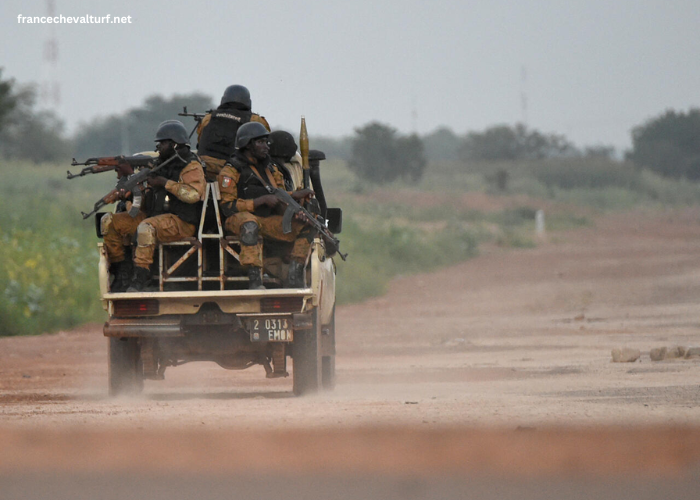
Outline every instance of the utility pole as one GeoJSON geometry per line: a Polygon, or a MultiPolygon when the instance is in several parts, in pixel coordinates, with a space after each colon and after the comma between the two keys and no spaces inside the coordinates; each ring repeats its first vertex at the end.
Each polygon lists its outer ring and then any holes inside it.
{"type": "Polygon", "coordinates": [[[521,68],[520,89],[521,111],[521,117],[522,123],[526,128],[528,125],[528,107],[527,84],[527,69],[524,64],[521,68]]]}
{"type": "MultiPolygon", "coordinates": [[[[45,40],[43,50],[43,80],[41,86],[40,99],[44,106],[55,110],[60,105],[61,99],[60,85],[56,79],[58,59],[58,42],[56,36],[55,24],[48,23],[48,38],[45,40]]],[[[46,0],[47,16],[54,17],[56,12],[54,0],[46,0]]]]}
{"type": "Polygon", "coordinates": [[[417,135],[418,131],[418,125],[417,127],[418,120],[418,116],[415,96],[412,100],[411,120],[412,124],[412,132],[417,135]]]}

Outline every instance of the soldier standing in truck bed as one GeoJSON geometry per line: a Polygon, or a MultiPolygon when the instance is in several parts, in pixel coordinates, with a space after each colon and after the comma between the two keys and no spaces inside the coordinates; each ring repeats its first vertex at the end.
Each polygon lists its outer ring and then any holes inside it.
{"type": "Polygon", "coordinates": [[[111,288],[111,292],[135,292],[142,291],[151,274],[150,269],[156,244],[160,242],[171,242],[194,236],[201,212],[201,199],[205,191],[206,183],[203,168],[197,156],[190,151],[187,132],[183,124],[176,120],[169,120],[160,124],[155,139],[160,161],[166,161],[175,155],[179,156],[148,179],[145,207],[134,218],[126,212],[105,215],[101,221],[101,230],[111,266],[109,271],[116,277],[111,288]],[[134,254],[133,264],[125,259],[124,236],[131,236],[137,233],[137,247],[134,254]]]}
{"type": "MultiPolygon", "coordinates": [[[[304,267],[315,233],[314,229],[297,220],[293,220],[291,233],[284,234],[282,228],[282,215],[285,207],[276,196],[268,193],[266,186],[277,187],[285,186],[284,176],[270,159],[268,141],[269,131],[260,123],[248,123],[239,128],[236,139],[236,152],[218,175],[218,181],[221,194],[221,212],[226,219],[225,224],[226,229],[238,237],[241,245],[240,262],[247,270],[251,289],[263,289],[262,274],[263,241],[279,241],[293,243],[289,259],[288,286],[294,288],[304,287],[304,267]]],[[[300,203],[314,193],[309,189],[301,189],[291,192],[291,196],[300,203]]]]}
{"type": "Polygon", "coordinates": [[[250,93],[246,87],[239,85],[231,85],[225,89],[219,108],[206,114],[197,128],[198,138],[198,154],[206,166],[206,176],[208,181],[214,181],[224,165],[235,151],[235,140],[237,131],[241,125],[250,122],[260,122],[269,131],[270,127],[265,118],[252,112],[250,93]]]}

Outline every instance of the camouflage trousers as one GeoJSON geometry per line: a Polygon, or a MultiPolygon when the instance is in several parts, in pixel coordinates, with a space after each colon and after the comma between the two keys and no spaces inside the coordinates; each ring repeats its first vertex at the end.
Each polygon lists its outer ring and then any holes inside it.
{"type": "Polygon", "coordinates": [[[244,223],[253,221],[257,223],[259,228],[259,236],[257,245],[241,245],[240,262],[242,266],[262,267],[263,247],[263,241],[267,240],[271,244],[277,241],[294,243],[290,254],[290,258],[299,262],[305,262],[313,240],[315,230],[303,223],[296,220],[292,220],[292,232],[284,234],[282,228],[282,215],[276,215],[265,217],[258,217],[249,212],[239,212],[228,218],[225,223],[225,228],[239,238],[241,234],[241,227],[244,223]]]}
{"type": "Polygon", "coordinates": [[[125,260],[124,237],[130,237],[137,233],[137,246],[134,256],[134,264],[139,267],[148,268],[152,263],[156,245],[160,242],[171,242],[194,236],[196,229],[195,225],[184,222],[174,214],[164,214],[148,218],[144,212],[140,212],[134,219],[126,212],[105,215],[101,222],[101,231],[103,235],[104,245],[111,264],[125,260]]]}
{"type": "Polygon", "coordinates": [[[226,162],[226,160],[204,155],[199,158],[204,162],[205,166],[205,174],[207,182],[215,182],[217,179],[218,174],[219,174],[226,162]]]}

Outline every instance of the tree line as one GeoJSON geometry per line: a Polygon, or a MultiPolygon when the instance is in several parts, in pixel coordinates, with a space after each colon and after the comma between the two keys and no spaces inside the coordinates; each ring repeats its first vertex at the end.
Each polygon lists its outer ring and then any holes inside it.
{"type": "MultiPolygon", "coordinates": [[[[353,135],[339,138],[319,136],[312,137],[312,148],[323,150],[329,158],[335,157],[347,161],[348,167],[361,178],[376,183],[387,183],[400,178],[416,182],[421,178],[430,161],[454,161],[458,162],[540,160],[583,157],[615,159],[614,147],[602,146],[578,148],[563,135],[543,133],[520,124],[492,126],[482,131],[472,131],[460,136],[445,126],[425,135],[403,134],[389,124],[372,122],[355,129],[353,135]]],[[[13,79],[4,79],[0,67],[0,157],[24,159],[36,162],[62,161],[73,156],[80,158],[134,153],[153,149],[152,136],[159,123],[167,118],[173,118],[186,106],[192,111],[201,112],[215,107],[212,97],[199,93],[169,97],[154,95],[147,98],[142,105],[122,113],[95,119],[79,127],[73,137],[65,137],[63,122],[51,112],[36,110],[36,88],[17,84],[13,79]]],[[[632,148],[624,157],[640,168],[647,168],[667,177],[700,181],[700,108],[693,108],[686,112],[670,110],[635,127],[632,131],[632,148]]],[[[184,119],[186,126],[194,126],[194,120],[184,119]]]]}

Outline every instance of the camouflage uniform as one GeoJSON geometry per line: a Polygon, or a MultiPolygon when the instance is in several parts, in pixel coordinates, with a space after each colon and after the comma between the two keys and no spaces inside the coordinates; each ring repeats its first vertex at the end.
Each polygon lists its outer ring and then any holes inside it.
{"type": "Polygon", "coordinates": [[[156,244],[160,242],[171,242],[194,236],[199,218],[201,207],[200,201],[204,194],[206,183],[202,166],[195,154],[179,152],[185,162],[178,159],[157,173],[169,179],[164,187],[152,188],[147,195],[146,207],[133,218],[126,212],[105,215],[101,223],[101,231],[104,237],[104,245],[111,263],[115,264],[125,260],[124,238],[137,234],[137,246],[134,257],[134,264],[138,267],[147,268],[151,265],[156,244]],[[171,199],[166,206],[166,197],[171,199]]]}
{"type": "Polygon", "coordinates": [[[210,182],[216,181],[218,174],[235,151],[234,144],[237,131],[241,124],[249,122],[258,122],[263,124],[269,132],[270,127],[265,118],[249,111],[237,109],[223,105],[214,111],[206,114],[197,127],[198,141],[198,153],[205,165],[206,180],[210,182]],[[215,131],[212,123],[212,117],[216,118],[218,114],[221,122],[215,131]]]}
{"type": "MultiPolygon", "coordinates": [[[[285,186],[284,178],[281,172],[268,158],[260,162],[240,152],[236,152],[230,163],[226,164],[217,177],[221,196],[221,210],[226,219],[225,228],[240,238],[243,224],[253,221],[257,223],[260,235],[263,239],[294,243],[290,254],[291,260],[302,263],[306,261],[314,235],[312,228],[294,219],[292,223],[292,231],[285,235],[282,230],[283,207],[270,208],[266,206],[254,208],[254,199],[267,193],[260,178],[273,187],[285,186]]],[[[240,262],[243,266],[262,267],[263,241],[259,238],[256,245],[241,245],[240,262]]]]}
{"type": "Polygon", "coordinates": [[[285,189],[289,191],[293,191],[297,189],[302,189],[304,179],[301,155],[297,152],[294,157],[291,158],[291,161],[285,161],[285,158],[273,157],[272,159],[275,164],[283,173],[285,181],[285,189]]]}

